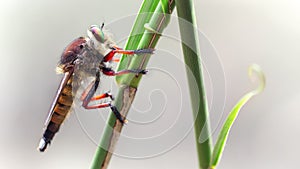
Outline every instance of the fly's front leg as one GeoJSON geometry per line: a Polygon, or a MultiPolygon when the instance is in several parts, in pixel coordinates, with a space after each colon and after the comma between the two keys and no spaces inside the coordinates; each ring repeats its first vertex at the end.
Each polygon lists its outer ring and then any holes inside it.
{"type": "Polygon", "coordinates": [[[101,108],[110,107],[112,111],[115,115],[116,117],[122,124],[126,122],[125,121],[122,116],[119,112],[116,107],[111,104],[110,102],[97,104],[93,105],[89,105],[90,102],[96,100],[98,100],[109,97],[113,100],[113,96],[108,92],[97,96],[94,96],[95,93],[98,87],[100,80],[100,72],[98,71],[96,75],[96,78],[94,82],[90,84],[86,90],[83,93],[81,97],[82,102],[82,106],[86,109],[96,109],[101,108]]]}
{"type": "Polygon", "coordinates": [[[146,49],[130,50],[124,50],[121,48],[115,46],[111,48],[113,50],[111,51],[105,56],[103,60],[104,62],[108,62],[114,60],[113,58],[115,54],[125,54],[129,55],[140,54],[152,54],[154,50],[155,49],[146,49]]]}

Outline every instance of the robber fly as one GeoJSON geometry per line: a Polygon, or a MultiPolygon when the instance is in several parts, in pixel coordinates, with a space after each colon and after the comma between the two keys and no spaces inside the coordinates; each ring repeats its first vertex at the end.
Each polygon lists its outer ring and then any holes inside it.
{"type": "Polygon", "coordinates": [[[80,37],[71,42],[64,50],[61,56],[61,58],[57,67],[57,72],[64,74],[57,92],[56,96],[50,109],[48,117],[45,124],[45,129],[38,148],[43,153],[57,132],[58,132],[60,127],[64,120],[71,110],[71,106],[73,105],[74,98],[78,90],[84,79],[88,77],[93,77],[94,79],[83,92],[80,99],[84,108],[87,109],[95,109],[109,107],[115,115],[118,121],[119,121],[123,124],[125,120],[123,116],[119,112],[116,107],[109,102],[92,105],[88,104],[92,101],[108,98],[113,99],[112,93],[108,92],[95,96],[94,95],[99,85],[101,75],[112,76],[121,75],[131,73],[140,74],[144,74],[147,72],[141,69],[127,70],[123,70],[116,72],[109,66],[109,62],[115,61],[119,60],[113,57],[116,54],[125,54],[129,55],[140,54],[150,54],[154,51],[152,49],[124,50],[116,46],[107,32],[103,29],[104,25],[103,23],[102,26],[92,25],[87,31],[88,36],[84,37],[80,37]]]}

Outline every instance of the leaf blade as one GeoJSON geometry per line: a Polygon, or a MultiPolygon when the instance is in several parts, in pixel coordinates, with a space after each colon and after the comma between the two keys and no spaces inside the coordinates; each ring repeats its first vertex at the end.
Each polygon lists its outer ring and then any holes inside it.
{"type": "Polygon", "coordinates": [[[216,143],[213,150],[212,158],[210,168],[213,169],[217,166],[220,160],[225,147],[226,142],[231,128],[239,113],[239,112],[244,105],[254,96],[262,92],[265,87],[265,77],[261,69],[258,65],[254,64],[253,65],[249,67],[249,76],[252,77],[254,70],[257,74],[259,79],[260,85],[255,89],[249,92],[241,98],[238,102],[234,107],[228,116],[221,130],[216,143]]]}

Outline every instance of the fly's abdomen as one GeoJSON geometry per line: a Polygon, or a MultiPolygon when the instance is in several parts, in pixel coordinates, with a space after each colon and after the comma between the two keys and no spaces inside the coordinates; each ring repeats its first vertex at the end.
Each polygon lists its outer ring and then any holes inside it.
{"type": "MultiPolygon", "coordinates": [[[[58,92],[56,98],[50,111],[50,114],[47,121],[48,123],[45,130],[42,138],[39,145],[39,149],[41,152],[45,151],[45,150],[50,143],[56,133],[58,132],[61,125],[70,111],[73,102],[72,87],[72,77],[68,78],[70,79],[62,79],[67,81],[68,82],[64,85],[61,84],[61,87],[58,92]]],[[[62,83],[64,83],[63,80],[62,83]]]]}

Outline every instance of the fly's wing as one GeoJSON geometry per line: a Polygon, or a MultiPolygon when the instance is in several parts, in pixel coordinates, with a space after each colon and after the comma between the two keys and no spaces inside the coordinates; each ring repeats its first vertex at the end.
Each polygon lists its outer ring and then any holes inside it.
{"type": "Polygon", "coordinates": [[[65,119],[65,118],[70,110],[73,101],[73,97],[71,93],[72,87],[71,85],[72,81],[72,71],[65,73],[57,91],[55,98],[52,104],[45,123],[45,126],[43,135],[40,141],[38,149],[42,152],[45,151],[48,145],[51,141],[56,133],[58,132],[61,125],[65,119]]]}
{"type": "Polygon", "coordinates": [[[58,89],[55,96],[54,100],[49,111],[48,116],[45,123],[45,126],[47,126],[51,120],[51,118],[53,115],[55,106],[58,104],[59,104],[59,99],[68,82],[72,81],[72,72],[66,72],[64,75],[63,79],[62,79],[58,89]]]}
{"type": "Polygon", "coordinates": [[[75,103],[73,108],[77,109],[81,107],[82,103],[82,99],[83,93],[88,91],[89,87],[95,82],[96,75],[99,70],[99,66],[103,57],[103,56],[96,51],[97,50],[93,50],[90,48],[86,47],[86,48],[85,52],[81,55],[80,56],[77,64],[75,65],[74,70],[73,77],[74,75],[73,82],[73,91],[74,99],[75,103]]]}

